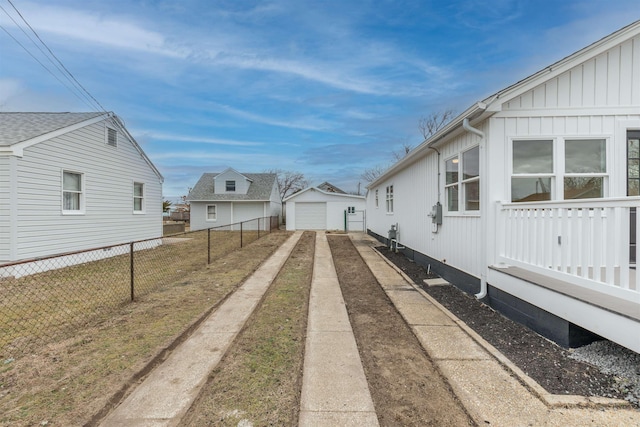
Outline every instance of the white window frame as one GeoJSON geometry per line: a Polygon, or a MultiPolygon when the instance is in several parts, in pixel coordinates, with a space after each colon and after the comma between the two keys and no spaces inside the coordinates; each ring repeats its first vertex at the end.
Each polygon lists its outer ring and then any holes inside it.
{"type": "Polygon", "coordinates": [[[218,221],[217,220],[217,205],[215,204],[207,204],[205,207],[205,221],[214,222],[218,221]],[[213,218],[210,218],[209,213],[209,207],[213,207],[214,209],[214,211],[213,218]]]}
{"type": "Polygon", "coordinates": [[[117,129],[114,128],[109,126],[105,126],[105,144],[110,147],[117,148],[118,146],[118,141],[119,137],[117,129]],[[115,136],[115,144],[110,143],[110,139],[109,137],[111,132],[113,132],[115,136]]]}
{"type": "Polygon", "coordinates": [[[139,182],[135,181],[137,182],[133,182],[133,214],[142,214],[146,213],[146,199],[145,201],[146,186],[143,182],[139,182]],[[139,184],[142,188],[142,195],[137,197],[136,193],[136,188],[139,184]],[[136,211],[136,200],[140,200],[140,209],[136,211]]]}
{"type": "Polygon", "coordinates": [[[509,137],[509,168],[508,191],[507,196],[509,200],[512,200],[512,182],[513,178],[550,178],[550,201],[556,201],[573,200],[565,198],[565,189],[564,184],[565,178],[578,177],[602,177],[602,198],[609,197],[612,165],[611,140],[611,135],[571,135],[567,136],[547,136],[525,137],[509,137]],[[566,157],[565,142],[573,140],[604,140],[605,146],[605,167],[606,169],[604,173],[570,173],[566,172],[566,157]],[[514,141],[540,141],[538,140],[552,141],[552,145],[553,163],[552,172],[523,174],[513,174],[513,147],[514,141]]]}
{"type": "Polygon", "coordinates": [[[225,192],[236,192],[237,187],[237,183],[236,180],[225,180],[225,192]],[[230,184],[232,184],[233,188],[233,190],[230,190],[230,184]]]}
{"type": "Polygon", "coordinates": [[[391,184],[387,186],[386,187],[386,199],[385,197],[386,205],[386,213],[391,216],[394,212],[394,186],[395,185],[391,184]]]}
{"type": "Polygon", "coordinates": [[[68,170],[62,170],[61,177],[61,211],[63,215],[85,215],[85,177],[84,173],[76,171],[68,170]],[[64,189],[64,174],[72,174],[80,176],[80,191],[72,191],[64,189]],[[75,209],[71,210],[65,209],[65,193],[71,193],[79,194],[79,209],[75,209]]]}
{"type": "Polygon", "coordinates": [[[481,212],[482,206],[481,200],[482,196],[480,185],[482,175],[481,166],[481,155],[480,150],[478,155],[478,175],[472,178],[464,179],[464,154],[476,149],[481,150],[479,145],[473,145],[457,152],[444,160],[445,179],[444,182],[446,211],[449,216],[463,215],[468,216],[479,216],[481,212]],[[466,201],[468,184],[474,183],[477,182],[479,194],[478,209],[466,209],[466,201]],[[447,172],[446,165],[450,161],[457,165],[457,181],[449,183],[447,183],[446,176],[447,172]],[[457,210],[451,210],[449,203],[450,198],[448,193],[454,189],[457,189],[457,210]]]}

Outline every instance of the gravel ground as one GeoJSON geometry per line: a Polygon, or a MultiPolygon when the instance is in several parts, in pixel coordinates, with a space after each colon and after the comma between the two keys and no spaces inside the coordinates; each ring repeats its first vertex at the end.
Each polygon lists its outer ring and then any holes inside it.
{"type": "Polygon", "coordinates": [[[524,326],[509,319],[453,286],[426,287],[424,279],[434,277],[427,274],[425,269],[403,255],[394,253],[383,246],[376,249],[385,256],[408,275],[413,281],[500,351],[517,366],[549,392],[554,394],[595,396],[625,399],[640,408],[640,355],[609,341],[599,341],[577,349],[565,349],[546,339],[524,326]]]}
{"type": "Polygon", "coordinates": [[[609,341],[604,340],[595,342],[586,346],[570,350],[568,355],[573,359],[588,363],[599,368],[601,372],[614,376],[615,380],[615,386],[618,392],[626,395],[625,399],[640,407],[640,354],[634,352],[609,341]]]}

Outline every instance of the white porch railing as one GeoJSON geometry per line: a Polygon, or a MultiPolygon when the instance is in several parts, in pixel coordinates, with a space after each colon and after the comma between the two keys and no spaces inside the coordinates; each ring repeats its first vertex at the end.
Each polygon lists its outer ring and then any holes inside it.
{"type": "MultiPolygon", "coordinates": [[[[635,262],[630,262],[631,220],[631,209],[640,207],[640,197],[629,198],[552,201],[529,203],[497,203],[496,222],[497,237],[496,248],[496,264],[514,265],[605,293],[640,302],[640,275],[636,275],[635,262]]],[[[635,213],[635,243],[640,239],[640,215],[635,213]]]]}

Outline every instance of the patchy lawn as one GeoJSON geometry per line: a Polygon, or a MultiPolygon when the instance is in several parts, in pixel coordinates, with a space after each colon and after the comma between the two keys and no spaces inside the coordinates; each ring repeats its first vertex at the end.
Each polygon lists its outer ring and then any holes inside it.
{"type": "MultiPolygon", "coordinates": [[[[4,353],[0,363],[0,426],[58,425],[63,426],[86,425],[92,417],[109,407],[111,399],[121,396],[139,377],[151,363],[161,361],[164,350],[169,349],[188,330],[222,301],[291,235],[285,232],[275,232],[238,250],[231,251],[222,244],[216,246],[220,256],[207,267],[201,262],[196,263],[195,254],[180,252],[184,268],[168,262],[167,269],[175,272],[170,282],[162,281],[157,291],[139,297],[136,302],[111,308],[108,316],[86,318],[82,326],[64,330],[55,341],[40,346],[22,356],[14,356],[4,353]]],[[[79,310],[86,310],[87,301],[78,301],[79,310]]],[[[102,284],[110,282],[100,279],[102,284]]]]}

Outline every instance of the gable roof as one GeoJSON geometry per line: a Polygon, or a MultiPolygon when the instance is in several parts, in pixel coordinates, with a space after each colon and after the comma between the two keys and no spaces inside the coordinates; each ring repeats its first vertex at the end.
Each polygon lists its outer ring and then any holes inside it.
{"type": "Polygon", "coordinates": [[[99,112],[85,113],[40,113],[18,112],[0,112],[0,146],[9,146],[35,138],[94,118],[104,116],[105,119],[108,114],[99,112]]]}
{"type": "Polygon", "coordinates": [[[119,130],[131,143],[162,182],[165,180],[162,175],[128,131],[118,116],[111,112],[82,112],[78,113],[66,112],[0,112],[0,153],[4,152],[15,155],[22,156],[22,149],[85,126],[105,120],[109,120],[111,124],[119,130]],[[7,147],[3,151],[2,147],[7,147]]]}
{"type": "Polygon", "coordinates": [[[466,131],[465,126],[482,121],[502,110],[502,105],[531,89],[566,72],[579,64],[583,63],[632,38],[640,35],[640,19],[623,28],[529,76],[513,84],[474,104],[434,134],[420,144],[369,184],[366,188],[370,188],[433,150],[430,149],[466,131]]]}
{"type": "Polygon", "coordinates": [[[270,200],[274,184],[276,183],[277,175],[273,173],[240,173],[251,181],[247,194],[237,194],[233,193],[215,194],[215,182],[214,178],[221,173],[204,173],[195,185],[189,194],[186,200],[193,201],[268,201],[270,200]]]}
{"type": "Polygon", "coordinates": [[[366,199],[366,197],[364,196],[342,193],[326,191],[322,189],[318,187],[308,187],[305,189],[292,194],[286,197],[283,201],[286,202],[303,194],[307,192],[317,192],[325,195],[345,198],[366,199]]]}
{"type": "Polygon", "coordinates": [[[323,191],[331,193],[346,194],[346,192],[333,185],[328,182],[325,181],[325,182],[315,187],[323,191]]]}
{"type": "Polygon", "coordinates": [[[219,178],[217,177],[231,171],[232,172],[250,181],[252,181],[252,180],[243,174],[230,167],[228,168],[222,172],[216,175],[215,178],[219,178]]]}

